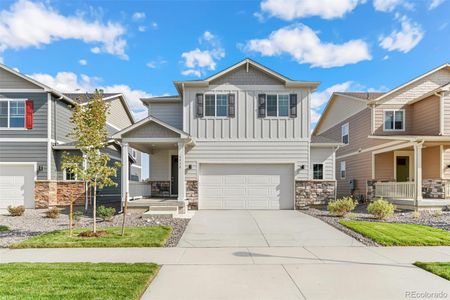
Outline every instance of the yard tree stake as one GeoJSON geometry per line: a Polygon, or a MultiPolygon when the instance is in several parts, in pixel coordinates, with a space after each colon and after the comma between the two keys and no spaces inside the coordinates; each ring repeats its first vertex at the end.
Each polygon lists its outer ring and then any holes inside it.
{"type": "Polygon", "coordinates": [[[76,179],[86,181],[88,186],[92,188],[93,228],[95,234],[97,229],[96,222],[96,196],[97,189],[101,189],[108,186],[117,186],[117,183],[111,178],[117,176],[117,169],[120,165],[120,163],[109,164],[110,158],[107,153],[102,152],[108,144],[108,133],[106,127],[107,116],[109,109],[109,105],[103,101],[103,94],[101,90],[96,90],[92,96],[87,95],[83,105],[75,105],[72,110],[71,122],[75,125],[68,136],[77,142],[75,147],[80,151],[70,153],[64,152],[62,160],[62,168],[73,173],[76,179]]]}
{"type": "Polygon", "coordinates": [[[73,210],[72,194],[71,192],[69,199],[70,204],[69,211],[69,235],[71,238],[73,231],[73,221],[72,223],[73,214],[72,216],[73,210]]]}
{"type": "Polygon", "coordinates": [[[126,217],[127,211],[128,196],[128,192],[126,192],[125,195],[124,204],[123,213],[123,217],[122,232],[122,236],[124,236],[125,230],[126,217]]]}

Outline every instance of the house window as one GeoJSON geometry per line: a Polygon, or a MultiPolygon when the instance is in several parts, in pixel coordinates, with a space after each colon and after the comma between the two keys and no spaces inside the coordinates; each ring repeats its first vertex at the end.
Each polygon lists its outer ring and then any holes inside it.
{"type": "Polygon", "coordinates": [[[218,117],[227,117],[228,115],[228,94],[206,94],[205,97],[205,116],[218,117]]]}
{"type": "Polygon", "coordinates": [[[76,174],[66,169],[64,169],[63,172],[63,176],[64,180],[71,181],[77,180],[77,178],[76,174]]]}
{"type": "Polygon", "coordinates": [[[349,124],[347,123],[343,125],[342,125],[341,129],[342,143],[347,144],[349,144],[349,124]]]}
{"type": "Polygon", "coordinates": [[[25,128],[25,100],[0,100],[0,127],[5,128],[25,128]]]}
{"type": "Polygon", "coordinates": [[[267,111],[267,116],[270,117],[288,117],[289,115],[289,95],[267,95],[266,107],[267,111]]]}
{"type": "Polygon", "coordinates": [[[323,164],[313,164],[313,179],[320,180],[324,179],[323,178],[323,164]]]}
{"type": "Polygon", "coordinates": [[[405,114],[404,110],[385,110],[384,113],[384,130],[387,131],[402,131],[406,128],[404,126],[405,120],[405,114]]]}
{"type": "Polygon", "coordinates": [[[131,152],[133,158],[136,158],[137,156],[137,151],[134,149],[132,149],[131,152]]]}
{"type": "Polygon", "coordinates": [[[345,179],[346,177],[346,163],[345,161],[341,161],[340,164],[340,177],[341,179],[345,179]]]}

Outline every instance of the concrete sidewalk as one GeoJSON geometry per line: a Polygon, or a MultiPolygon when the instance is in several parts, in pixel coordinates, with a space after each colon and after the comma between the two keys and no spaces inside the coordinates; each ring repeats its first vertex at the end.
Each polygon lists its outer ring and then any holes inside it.
{"type": "Polygon", "coordinates": [[[159,273],[144,295],[142,299],[194,299],[198,300],[229,299],[390,299],[405,299],[408,293],[446,293],[450,298],[450,285],[448,281],[412,265],[416,261],[450,261],[450,247],[331,247],[316,246],[312,247],[256,247],[226,248],[100,248],[34,249],[0,250],[0,263],[15,262],[154,262],[163,265],[159,273]]]}

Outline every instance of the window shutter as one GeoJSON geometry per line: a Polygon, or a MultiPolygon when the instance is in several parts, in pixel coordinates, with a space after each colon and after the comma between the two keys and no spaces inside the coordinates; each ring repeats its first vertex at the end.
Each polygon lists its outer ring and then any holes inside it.
{"type": "Polygon", "coordinates": [[[203,109],[203,98],[204,98],[202,93],[198,93],[197,95],[196,93],[196,116],[199,118],[203,117],[204,114],[203,109]]]}
{"type": "Polygon", "coordinates": [[[28,129],[32,129],[33,127],[33,108],[34,110],[33,104],[33,100],[26,100],[25,103],[26,110],[25,113],[25,127],[28,129]]]}
{"type": "Polygon", "coordinates": [[[292,118],[296,118],[297,116],[297,94],[290,94],[290,117],[292,118]]]}
{"type": "Polygon", "coordinates": [[[235,102],[235,94],[231,93],[229,94],[228,95],[228,115],[230,118],[234,118],[235,116],[235,109],[236,111],[235,102]]]}
{"type": "Polygon", "coordinates": [[[266,94],[259,94],[258,97],[258,117],[261,118],[265,118],[266,116],[266,94]]]}

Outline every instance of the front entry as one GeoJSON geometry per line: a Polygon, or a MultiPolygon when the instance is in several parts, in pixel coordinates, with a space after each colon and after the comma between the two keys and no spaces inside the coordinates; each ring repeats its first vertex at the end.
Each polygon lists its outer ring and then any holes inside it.
{"type": "Polygon", "coordinates": [[[178,156],[174,155],[172,155],[171,158],[171,195],[178,195],[178,156]]]}
{"type": "Polygon", "coordinates": [[[410,160],[409,162],[410,157],[408,156],[397,156],[396,159],[396,166],[397,182],[406,182],[410,180],[409,176],[409,172],[410,160]]]}

